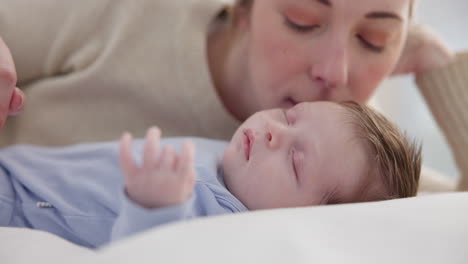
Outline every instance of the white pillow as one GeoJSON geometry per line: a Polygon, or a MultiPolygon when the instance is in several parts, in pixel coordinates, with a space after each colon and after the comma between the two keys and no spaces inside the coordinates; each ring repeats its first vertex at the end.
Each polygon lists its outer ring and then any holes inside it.
{"type": "Polygon", "coordinates": [[[6,248],[0,246],[0,258],[3,263],[106,263],[110,264],[127,263],[208,263],[279,263],[284,264],[295,263],[393,263],[468,263],[468,193],[451,193],[380,202],[356,204],[262,211],[208,218],[174,224],[150,230],[141,234],[116,243],[96,252],[74,246],[60,239],[38,232],[33,236],[27,236],[19,231],[17,238],[0,228],[0,237],[2,244],[17,240],[15,244],[6,248]],[[43,239],[36,239],[39,233],[43,239]]]}
{"type": "Polygon", "coordinates": [[[68,263],[68,259],[80,259],[89,255],[95,255],[96,252],[80,246],[71,243],[59,237],[49,233],[37,230],[33,230],[21,228],[0,227],[0,264],[13,264],[48,263],[52,264],[59,263],[68,263]]]}
{"type": "Polygon", "coordinates": [[[468,263],[468,193],[446,194],[372,203],[276,210],[225,216],[177,224],[153,230],[113,245],[102,251],[88,263],[107,263],[111,264],[124,263],[249,263],[287,264],[292,263],[373,263],[468,263]]]}

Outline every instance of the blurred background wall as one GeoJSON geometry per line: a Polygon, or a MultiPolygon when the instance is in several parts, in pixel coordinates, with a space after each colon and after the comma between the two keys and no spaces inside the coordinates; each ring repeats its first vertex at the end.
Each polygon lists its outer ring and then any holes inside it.
{"type": "MultiPolygon", "coordinates": [[[[450,177],[458,177],[458,172],[446,142],[430,113],[415,85],[413,77],[396,77],[385,82],[372,99],[372,103],[394,121],[411,136],[423,142],[423,165],[432,168],[450,177]]],[[[468,50],[468,0],[450,0],[446,1],[434,0],[418,0],[415,19],[417,23],[428,25],[440,36],[446,41],[449,47],[456,51],[468,50]]]]}

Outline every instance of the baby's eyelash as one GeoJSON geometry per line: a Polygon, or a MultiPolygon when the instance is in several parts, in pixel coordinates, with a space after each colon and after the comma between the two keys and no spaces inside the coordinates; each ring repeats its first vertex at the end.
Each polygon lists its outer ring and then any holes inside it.
{"type": "Polygon", "coordinates": [[[334,197],[336,197],[338,187],[334,187],[334,188],[330,190],[323,196],[321,201],[320,202],[321,205],[326,204],[334,204],[338,203],[338,200],[334,197]]]}
{"type": "Polygon", "coordinates": [[[290,125],[288,124],[290,124],[288,119],[287,114],[285,109],[283,109],[283,113],[285,118],[286,124],[290,125]]]}
{"type": "Polygon", "coordinates": [[[297,170],[294,156],[295,152],[294,148],[291,152],[291,157],[292,167],[295,175],[298,180],[298,174],[297,170]]]}

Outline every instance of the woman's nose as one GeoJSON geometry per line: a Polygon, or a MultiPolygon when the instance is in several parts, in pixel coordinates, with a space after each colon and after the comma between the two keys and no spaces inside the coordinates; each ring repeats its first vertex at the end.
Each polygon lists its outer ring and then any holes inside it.
{"type": "Polygon", "coordinates": [[[312,62],[310,71],[311,79],[315,82],[321,87],[327,89],[332,89],[338,87],[345,86],[348,81],[348,68],[349,64],[345,45],[335,44],[329,48],[324,47],[322,52],[318,52],[317,57],[312,58],[312,62]]]}

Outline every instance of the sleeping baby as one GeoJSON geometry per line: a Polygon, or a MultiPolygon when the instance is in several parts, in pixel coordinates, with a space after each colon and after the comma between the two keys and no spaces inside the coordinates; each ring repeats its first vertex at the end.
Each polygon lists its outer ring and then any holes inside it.
{"type": "Polygon", "coordinates": [[[205,216],[256,210],[384,200],[414,196],[417,190],[421,163],[419,146],[409,141],[384,117],[366,106],[350,102],[338,104],[329,102],[300,103],[289,110],[275,109],[258,112],[245,121],[238,129],[229,143],[197,138],[175,138],[160,140],[160,131],[156,128],[149,129],[145,140],[132,141],[130,133],[125,133],[119,142],[93,143],[57,148],[26,146],[16,146],[0,150],[0,226],[23,227],[48,231],[79,245],[94,248],[162,224],[205,216]]]}

